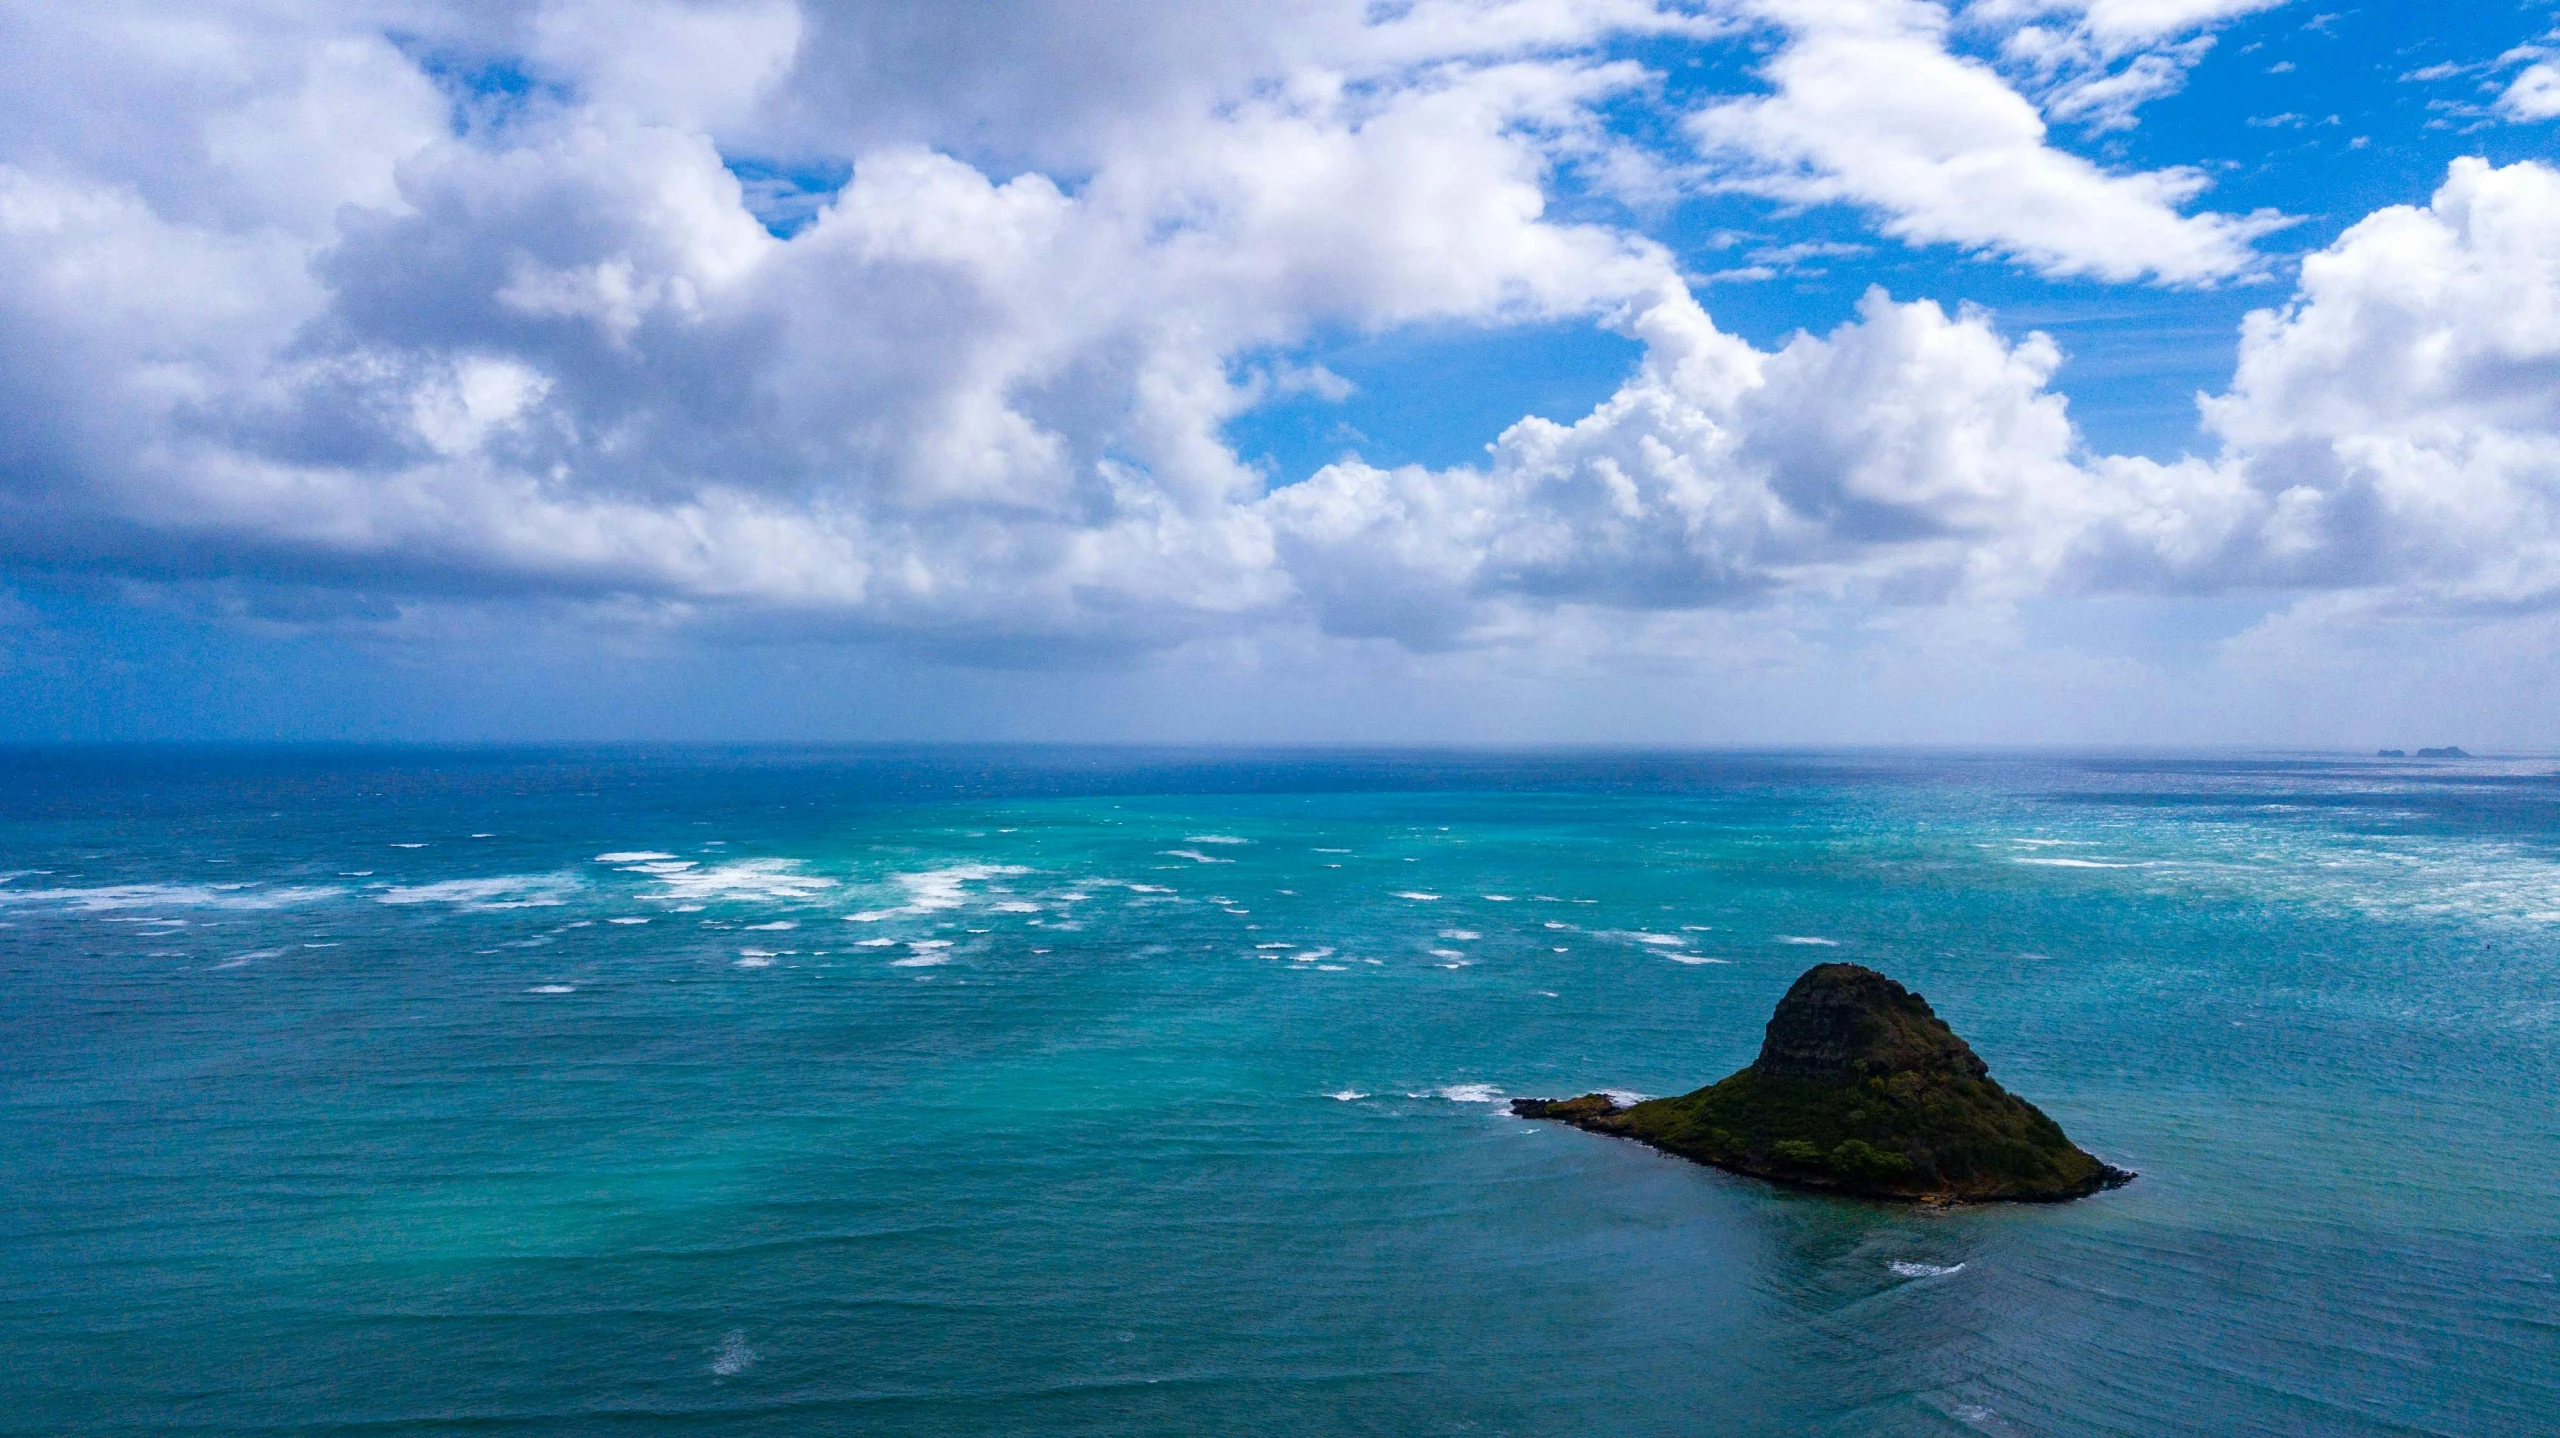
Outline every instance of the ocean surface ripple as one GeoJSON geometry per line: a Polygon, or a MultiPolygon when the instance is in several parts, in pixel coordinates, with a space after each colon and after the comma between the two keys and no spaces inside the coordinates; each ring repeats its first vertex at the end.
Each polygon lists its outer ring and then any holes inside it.
{"type": "Polygon", "coordinates": [[[0,1434],[558,1434],[2514,1434],[2560,1426],[2560,779],[2551,760],[2389,764],[2306,758],[784,749],[14,751],[0,765],[0,1434]],[[1505,1112],[1509,1094],[1679,1093],[1748,1061],[1774,999],[1807,964],[1868,962],[1919,988],[2014,1088],[2140,1181],[2082,1204],[1930,1213],[1792,1194],[1505,1112]]]}

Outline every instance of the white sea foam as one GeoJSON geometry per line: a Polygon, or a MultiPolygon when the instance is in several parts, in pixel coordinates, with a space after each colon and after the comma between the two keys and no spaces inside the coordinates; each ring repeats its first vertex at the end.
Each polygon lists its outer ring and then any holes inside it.
{"type": "Polygon", "coordinates": [[[157,909],[186,907],[243,910],[269,910],[315,903],[343,896],[348,890],[339,886],[290,886],[270,888],[239,885],[128,884],[82,888],[0,890],[0,906],[59,905],[77,914],[104,913],[137,908],[157,909]]]}
{"type": "Polygon", "coordinates": [[[758,969],[773,966],[775,956],[764,951],[752,950],[743,950],[735,965],[742,968],[758,969]]]}
{"type": "Polygon", "coordinates": [[[891,875],[891,880],[908,893],[907,911],[920,913],[944,911],[961,907],[968,900],[967,886],[998,878],[1029,874],[1030,869],[1020,866],[971,863],[920,872],[891,875]]]}
{"type": "Polygon", "coordinates": [[[574,986],[565,984],[547,984],[530,987],[527,993],[546,995],[563,995],[575,992],[574,986]]]}
{"type": "Polygon", "coordinates": [[[1201,844],[1240,845],[1249,844],[1250,840],[1241,837],[1213,834],[1185,835],[1184,842],[1201,844]]]}
{"type": "Polygon", "coordinates": [[[1018,900],[1008,900],[992,905],[992,911],[1003,913],[1026,914],[1041,912],[1039,904],[1018,900]]]}
{"type": "Polygon", "coordinates": [[[669,858],[664,860],[645,862],[621,866],[621,872],[640,873],[655,876],[663,876],[681,874],[699,867],[696,861],[669,858]]]}
{"type": "Polygon", "coordinates": [[[1710,957],[1689,953],[1679,953],[1667,955],[1672,961],[1687,965],[1720,965],[1731,964],[1731,960],[1710,957]]]}
{"type": "Polygon", "coordinates": [[[1170,895],[1176,891],[1168,887],[1138,883],[1131,883],[1126,885],[1127,889],[1132,893],[1153,895],[1170,895]]]}
{"type": "Polygon", "coordinates": [[[1326,1094],[1325,1096],[1343,1102],[1355,1101],[1371,1097],[1369,1093],[1348,1089],[1326,1094]]]}
{"type": "Polygon", "coordinates": [[[1193,850],[1178,850],[1160,851],[1164,856],[1184,858],[1203,864],[1214,864],[1231,863],[1236,861],[1216,857],[1193,850]]]}
{"type": "Polygon", "coordinates": [[[1313,852],[1331,854],[1351,854],[1353,850],[1345,848],[1320,848],[1313,849],[1313,852]]]}
{"type": "Polygon", "coordinates": [[[1680,947],[1687,942],[1674,935],[1637,931],[1631,935],[1636,943],[1653,946],[1680,947]]]}
{"type": "Polygon", "coordinates": [[[744,926],[749,931],[786,931],[798,928],[797,920],[779,920],[766,923],[744,926]]]}
{"type": "Polygon", "coordinates": [[[757,1356],[749,1346],[742,1330],[734,1330],[724,1336],[710,1368],[716,1376],[725,1378],[738,1375],[753,1365],[757,1356]]]}
{"type": "Polygon", "coordinates": [[[609,864],[628,864],[670,860],[677,858],[674,854],[658,851],[618,851],[595,855],[595,862],[609,864]]]}
{"type": "Polygon", "coordinates": [[[640,916],[621,916],[610,918],[606,922],[615,925],[644,925],[650,922],[649,918],[640,916]]]}
{"type": "Polygon", "coordinates": [[[916,968],[940,966],[951,962],[951,955],[936,951],[917,954],[907,958],[891,961],[889,967],[916,968]]]}
{"type": "Polygon", "coordinates": [[[1417,891],[1400,891],[1394,895],[1403,899],[1426,902],[1438,901],[1442,896],[1437,894],[1417,891]]]}
{"type": "Polygon", "coordinates": [[[1296,948],[1296,944],[1281,942],[1267,942],[1255,944],[1256,950],[1287,950],[1296,948]]]}
{"type": "Polygon", "coordinates": [[[1493,1085],[1477,1083],[1446,1086],[1437,1090],[1437,1096],[1450,1101],[1464,1103],[1500,1103],[1505,1095],[1493,1085]]]}
{"type": "Polygon", "coordinates": [[[1464,960],[1468,957],[1463,951],[1440,948],[1435,948],[1427,951],[1434,957],[1458,960],[1464,960]]]}
{"type": "Polygon", "coordinates": [[[1473,941],[1483,938],[1480,932],[1452,928],[1440,931],[1439,938],[1458,941],[1473,941]]]}
{"type": "Polygon", "coordinates": [[[1896,1275],[1906,1279],[1944,1276],[1962,1271],[1965,1266],[1962,1262],[1951,1265],[1936,1265],[1914,1261],[1894,1260],[1886,1265],[1896,1275]]]}
{"type": "Polygon", "coordinates": [[[1838,941],[1828,938],[1813,936],[1781,935],[1776,937],[1776,942],[1792,945],[1809,946],[1838,947],[1838,941]]]}
{"type": "Polygon", "coordinates": [[[677,872],[654,873],[660,887],[652,897],[690,901],[805,901],[838,884],[835,879],[801,873],[801,861],[793,859],[757,859],[738,861],[677,872]]]}
{"type": "Polygon", "coordinates": [[[896,945],[900,942],[894,938],[884,937],[879,937],[857,941],[856,947],[870,948],[879,947],[891,947],[896,945]]]}
{"type": "Polygon", "coordinates": [[[1499,894],[1487,893],[1479,896],[1487,901],[1501,903],[1515,902],[1514,896],[1499,894]]]}
{"type": "Polygon", "coordinates": [[[420,842],[395,842],[389,846],[409,850],[421,849],[428,846],[424,843],[420,842]]]}
{"type": "Polygon", "coordinates": [[[397,906],[434,903],[449,904],[477,911],[563,906],[580,886],[574,877],[554,874],[493,876],[486,878],[449,880],[419,885],[394,886],[375,896],[378,903],[397,906]]]}
{"type": "Polygon", "coordinates": [[[1634,1091],[1619,1089],[1603,1089],[1598,1091],[1607,1097],[1619,1108],[1624,1109],[1646,1100],[1649,1095],[1634,1091]]]}

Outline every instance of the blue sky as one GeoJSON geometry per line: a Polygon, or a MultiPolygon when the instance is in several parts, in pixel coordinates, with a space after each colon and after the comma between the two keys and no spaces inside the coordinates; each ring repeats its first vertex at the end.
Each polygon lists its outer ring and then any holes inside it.
{"type": "Polygon", "coordinates": [[[2560,6],[2328,6],[2272,0],[1298,0],[1235,6],[713,0],[126,4],[0,7],[0,405],[0,738],[896,738],[2550,745],[2560,680],[2560,6]]]}

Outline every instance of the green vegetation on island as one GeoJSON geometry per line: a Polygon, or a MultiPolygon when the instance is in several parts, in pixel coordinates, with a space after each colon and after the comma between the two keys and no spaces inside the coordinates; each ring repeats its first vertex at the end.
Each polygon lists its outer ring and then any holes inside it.
{"type": "Polygon", "coordinates": [[[1799,978],[1773,1012],[1760,1055],[1751,1066],[1692,1094],[1620,1106],[1605,1093],[1564,1100],[1515,1099],[1514,1112],[1639,1141],[1696,1161],[1780,1183],[1865,1196],[1938,1202],[2063,1201],[2121,1185],[2134,1177],[2077,1148],[2051,1119],[1989,1078],[1987,1066],[1918,996],[1890,978],[1857,964],[1819,964],[1799,978]]]}

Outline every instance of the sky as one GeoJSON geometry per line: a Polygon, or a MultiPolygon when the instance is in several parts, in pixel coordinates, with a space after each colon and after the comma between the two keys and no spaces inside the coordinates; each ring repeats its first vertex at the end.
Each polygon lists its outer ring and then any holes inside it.
{"type": "Polygon", "coordinates": [[[0,0],[0,740],[1049,740],[2560,748],[2560,4],[2253,0],[832,0],[0,0]]]}

